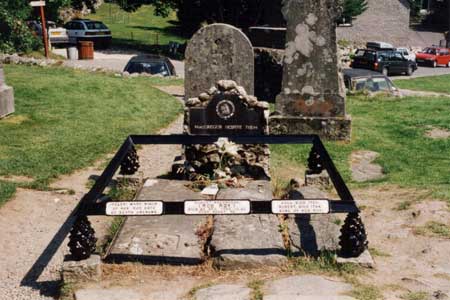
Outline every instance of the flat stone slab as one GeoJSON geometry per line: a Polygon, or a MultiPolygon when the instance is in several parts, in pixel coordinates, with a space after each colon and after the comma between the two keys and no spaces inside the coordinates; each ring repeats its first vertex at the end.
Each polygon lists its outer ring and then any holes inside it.
{"type": "Polygon", "coordinates": [[[15,112],[15,108],[14,95],[13,88],[5,85],[0,85],[0,118],[4,117],[15,112]]]}
{"type": "Polygon", "coordinates": [[[373,268],[375,267],[375,263],[369,251],[370,250],[365,250],[360,256],[353,258],[349,258],[337,257],[337,263],[343,264],[346,263],[355,264],[364,267],[369,268],[373,268]]]}
{"type": "Polygon", "coordinates": [[[123,299],[130,300],[142,300],[147,299],[135,291],[130,289],[118,288],[112,288],[110,289],[82,289],[75,292],[75,300],[125,300],[123,299]]]}
{"type": "MultiPolygon", "coordinates": [[[[203,262],[202,247],[201,242],[196,232],[199,227],[206,223],[206,217],[202,216],[187,216],[165,215],[163,216],[133,217],[128,216],[112,247],[108,256],[109,260],[119,261],[122,260],[138,259],[147,262],[182,264],[195,264],[203,262]]],[[[182,201],[188,199],[206,199],[205,196],[186,187],[189,182],[183,181],[156,179],[142,188],[142,189],[136,200],[147,200],[182,201]]]]}
{"type": "MultiPolygon", "coordinates": [[[[210,245],[213,250],[214,260],[214,264],[218,267],[225,269],[240,267],[258,267],[266,265],[280,265],[287,261],[285,254],[286,253],[279,229],[279,222],[276,215],[248,215],[244,216],[215,216],[214,221],[214,231],[210,245]]],[[[252,181],[244,188],[226,189],[220,190],[216,199],[239,199],[262,200],[271,200],[272,196],[271,185],[269,181],[252,181]]]]}
{"type": "Polygon", "coordinates": [[[302,276],[292,276],[266,283],[264,290],[264,300],[283,300],[287,299],[294,300],[353,300],[355,299],[344,295],[352,290],[352,286],[349,284],[337,281],[330,280],[320,276],[310,275],[304,275],[302,276]]]}
{"type": "Polygon", "coordinates": [[[381,179],[384,177],[383,168],[379,165],[372,162],[379,156],[379,153],[373,151],[359,150],[361,151],[356,151],[351,154],[351,165],[352,179],[358,182],[362,182],[381,179]]]}
{"type": "Polygon", "coordinates": [[[194,299],[199,300],[251,300],[251,294],[252,290],[245,285],[231,284],[220,284],[216,285],[210,287],[198,290],[195,294],[194,299]]]}
{"type": "Polygon", "coordinates": [[[88,259],[80,261],[64,261],[62,268],[62,277],[65,284],[69,284],[84,281],[100,281],[102,274],[102,269],[101,265],[102,263],[101,259],[99,255],[91,255],[88,259]]]}
{"type": "MultiPolygon", "coordinates": [[[[337,225],[338,215],[332,214],[317,214],[315,215],[289,215],[287,223],[291,240],[291,246],[292,254],[295,256],[307,254],[308,255],[317,255],[322,250],[337,250],[339,247],[339,243],[340,229],[341,225],[337,225]]],[[[329,198],[328,194],[317,188],[309,186],[305,186],[296,190],[298,193],[296,198],[312,198],[325,199],[329,198]]]]}

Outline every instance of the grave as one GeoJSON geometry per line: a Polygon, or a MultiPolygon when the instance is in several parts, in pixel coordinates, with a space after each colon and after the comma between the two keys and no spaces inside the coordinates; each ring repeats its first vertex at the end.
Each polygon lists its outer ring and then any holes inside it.
{"type": "Polygon", "coordinates": [[[254,58],[252,46],[248,38],[238,29],[230,25],[224,24],[213,24],[201,28],[192,38],[188,44],[185,55],[185,100],[199,96],[203,92],[207,90],[215,83],[220,80],[226,79],[235,81],[238,85],[243,87],[250,95],[254,95],[254,58]]]}
{"type": "Polygon", "coordinates": [[[338,15],[337,1],[331,0],[324,1],[323,5],[318,5],[316,0],[288,0],[283,2],[283,14],[287,22],[286,45],[283,69],[282,90],[276,100],[276,110],[281,114],[270,118],[270,132],[274,134],[317,134],[324,138],[332,140],[349,140],[351,136],[351,117],[346,115],[345,104],[345,92],[344,83],[338,69],[335,20],[338,15]]]}
{"type": "Polygon", "coordinates": [[[15,109],[14,97],[13,88],[6,85],[5,77],[4,73],[3,66],[0,62],[0,118],[2,118],[10,114],[14,113],[15,109]]]}

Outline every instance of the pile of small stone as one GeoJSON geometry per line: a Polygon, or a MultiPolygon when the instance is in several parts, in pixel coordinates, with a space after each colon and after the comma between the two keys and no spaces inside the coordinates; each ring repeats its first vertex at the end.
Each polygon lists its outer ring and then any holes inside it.
{"type": "MultiPolygon", "coordinates": [[[[183,164],[177,166],[183,168],[183,172],[189,180],[196,180],[200,177],[205,175],[213,179],[223,179],[244,177],[248,177],[256,179],[266,179],[270,178],[269,169],[269,163],[270,151],[268,145],[262,144],[253,145],[249,144],[239,145],[231,142],[227,139],[219,139],[216,143],[208,145],[190,145],[185,147],[184,160],[183,164]]],[[[266,118],[268,118],[269,110],[269,104],[258,100],[255,96],[248,95],[244,88],[236,84],[236,82],[229,80],[221,80],[213,87],[206,92],[200,94],[199,97],[188,99],[185,104],[185,125],[184,130],[186,134],[189,134],[189,109],[193,107],[206,107],[213,97],[219,94],[228,95],[238,95],[245,105],[251,108],[264,109],[266,118]]]]}
{"type": "Polygon", "coordinates": [[[17,54],[0,54],[0,62],[2,62],[5,64],[14,64],[33,65],[44,66],[61,65],[62,61],[51,59],[40,59],[32,57],[20,56],[17,54]]]}

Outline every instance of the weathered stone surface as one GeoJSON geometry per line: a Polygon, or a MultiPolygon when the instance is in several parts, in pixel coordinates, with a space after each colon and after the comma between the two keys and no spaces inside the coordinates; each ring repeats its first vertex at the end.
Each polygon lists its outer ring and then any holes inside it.
{"type": "Polygon", "coordinates": [[[251,300],[251,294],[252,290],[245,285],[235,284],[220,284],[216,285],[210,287],[198,290],[195,294],[194,298],[197,300],[251,300]]]}
{"type": "MultiPolygon", "coordinates": [[[[206,218],[201,216],[187,216],[165,215],[157,217],[128,217],[111,249],[108,259],[113,260],[125,260],[138,258],[144,261],[150,262],[184,264],[193,264],[203,262],[202,243],[200,238],[196,233],[198,228],[202,225],[206,223],[206,218]]],[[[141,200],[149,200],[182,201],[188,199],[205,199],[205,196],[191,190],[185,186],[189,183],[184,181],[158,179],[151,187],[144,187],[136,199],[141,200]]]]}
{"type": "Polygon", "coordinates": [[[85,260],[79,261],[64,261],[62,269],[62,277],[65,284],[68,284],[85,281],[97,281],[101,279],[102,272],[101,259],[99,255],[91,255],[91,257],[85,260]]]}
{"type": "MultiPolygon", "coordinates": [[[[339,247],[340,226],[335,223],[337,215],[325,214],[319,214],[315,215],[290,215],[286,221],[289,229],[289,233],[291,241],[291,250],[294,256],[302,255],[306,254],[315,256],[322,250],[337,250],[339,247]]],[[[327,199],[329,195],[315,187],[308,186],[297,189],[297,194],[291,193],[291,199],[327,199]]]]}
{"type": "MultiPolygon", "coordinates": [[[[214,252],[214,264],[218,267],[225,269],[239,267],[258,267],[266,265],[279,265],[286,262],[285,251],[281,235],[278,230],[279,223],[276,215],[251,215],[247,216],[216,216],[214,219],[214,232],[211,241],[211,247],[214,252]]],[[[272,199],[271,185],[269,181],[252,181],[244,188],[224,189],[219,192],[217,199],[239,199],[262,200],[268,200],[272,199]]]]}
{"type": "Polygon", "coordinates": [[[6,85],[5,78],[5,77],[2,64],[0,62],[0,118],[4,117],[12,113],[14,113],[15,109],[14,95],[13,88],[6,85]]]}
{"type": "Polygon", "coordinates": [[[353,258],[349,258],[337,257],[337,263],[341,263],[342,264],[346,263],[355,264],[364,267],[369,268],[373,268],[375,267],[375,263],[369,251],[370,250],[366,250],[358,257],[353,258]]]}
{"type": "Polygon", "coordinates": [[[320,276],[310,275],[304,275],[302,276],[293,276],[267,283],[264,289],[264,300],[283,300],[287,299],[298,300],[351,300],[354,298],[342,295],[349,292],[353,289],[350,284],[329,280],[320,276]]]}
{"type": "Polygon", "coordinates": [[[123,299],[130,300],[142,300],[147,299],[137,292],[133,290],[129,289],[121,288],[112,288],[110,289],[82,289],[75,292],[75,300],[125,300],[123,299]]]}
{"type": "Polygon", "coordinates": [[[326,118],[296,117],[287,117],[278,115],[269,117],[269,132],[272,134],[316,134],[325,139],[332,140],[345,140],[349,141],[351,138],[351,117],[349,116],[344,117],[326,118]]]}
{"type": "Polygon", "coordinates": [[[351,154],[351,163],[352,179],[358,182],[362,182],[381,179],[385,176],[383,173],[383,168],[379,165],[372,162],[380,155],[377,152],[364,150],[359,150],[361,151],[356,151],[351,154]]]}
{"type": "Polygon", "coordinates": [[[219,80],[232,80],[242,87],[250,94],[254,95],[254,58],[252,45],[246,36],[238,29],[230,25],[224,24],[213,24],[202,28],[191,38],[186,49],[185,72],[185,99],[197,97],[203,92],[207,90],[219,80]]]}
{"type": "Polygon", "coordinates": [[[331,180],[327,172],[328,171],[323,170],[320,174],[310,174],[306,173],[305,176],[305,185],[310,186],[322,186],[326,188],[330,187],[332,184],[331,180]]]}

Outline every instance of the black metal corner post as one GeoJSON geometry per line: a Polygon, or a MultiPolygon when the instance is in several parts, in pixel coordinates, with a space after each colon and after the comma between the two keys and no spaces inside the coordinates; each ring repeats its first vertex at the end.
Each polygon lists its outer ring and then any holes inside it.
{"type": "MultiPolygon", "coordinates": [[[[367,235],[365,229],[364,223],[362,221],[358,212],[354,212],[348,213],[343,225],[341,228],[341,234],[339,238],[339,245],[341,246],[340,255],[344,257],[356,257],[363,253],[368,247],[367,235]]],[[[327,171],[337,192],[341,199],[341,200],[355,202],[354,198],[334,164],[329,154],[318,136],[313,140],[313,147],[311,151],[313,158],[313,163],[315,158],[319,159],[323,166],[327,171]]]]}

